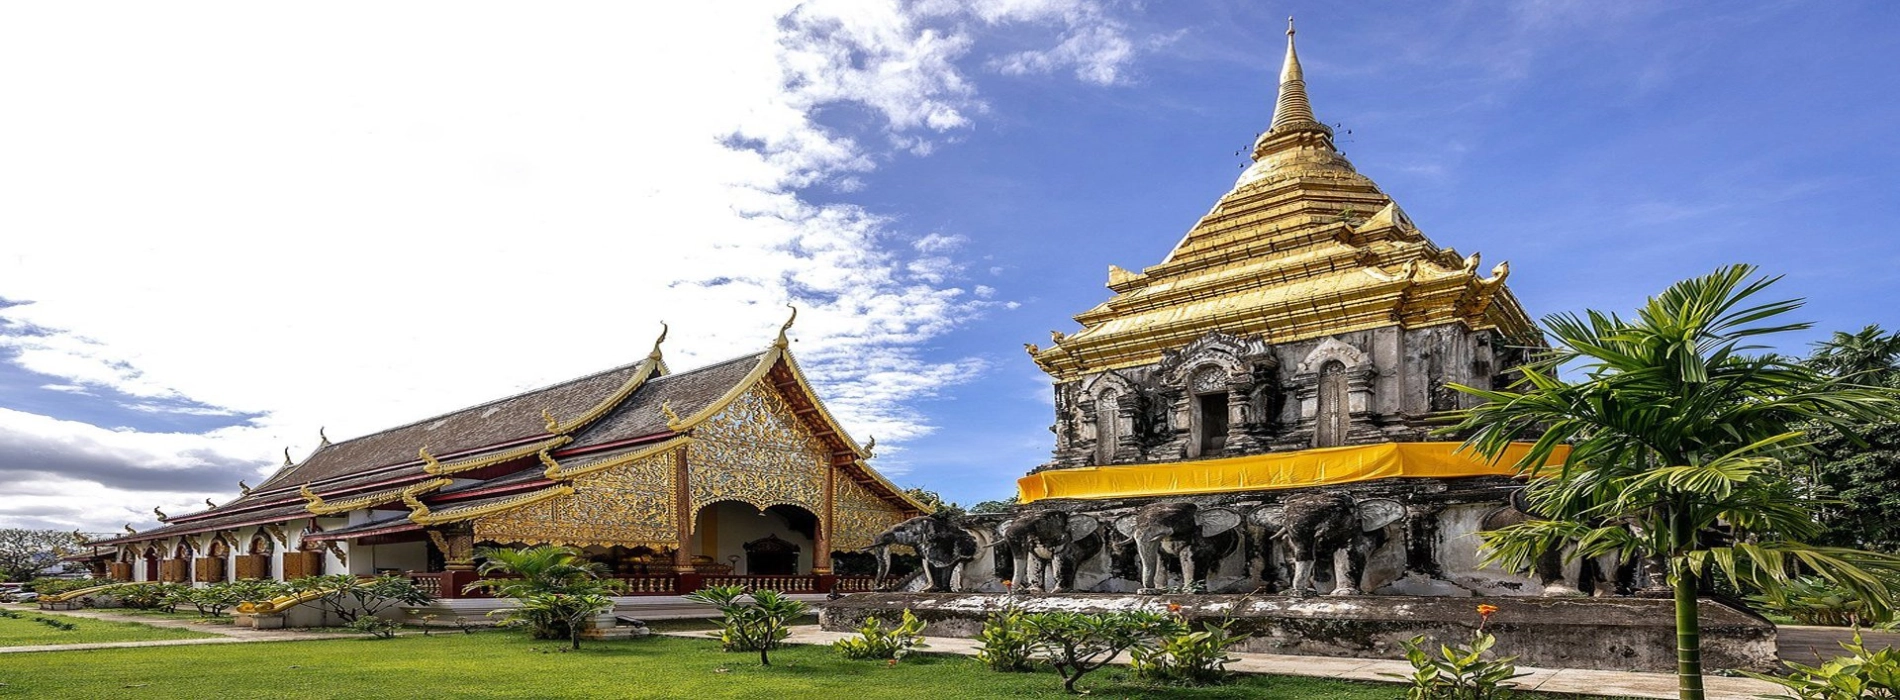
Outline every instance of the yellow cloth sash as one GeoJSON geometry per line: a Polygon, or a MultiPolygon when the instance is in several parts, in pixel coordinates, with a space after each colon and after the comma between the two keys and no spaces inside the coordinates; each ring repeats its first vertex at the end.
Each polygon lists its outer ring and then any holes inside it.
{"type": "MultiPolygon", "coordinates": [[[[1390,478],[1449,478],[1479,476],[1516,476],[1518,463],[1531,447],[1528,443],[1513,444],[1498,460],[1490,461],[1454,442],[1426,442],[1422,443],[1392,443],[1326,448],[1174,463],[1061,469],[1032,474],[1018,479],[1019,499],[1023,504],[1047,498],[1099,499],[1146,496],[1199,494],[1292,488],[1390,478]]],[[[1560,466],[1568,455],[1568,446],[1559,446],[1545,466],[1560,466]]]]}

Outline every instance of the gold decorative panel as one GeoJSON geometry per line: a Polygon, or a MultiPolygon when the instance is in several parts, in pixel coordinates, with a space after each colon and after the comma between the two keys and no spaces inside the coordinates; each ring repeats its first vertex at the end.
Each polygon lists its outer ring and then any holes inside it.
{"type": "Polygon", "coordinates": [[[834,506],[836,510],[835,522],[832,533],[831,549],[835,551],[852,551],[868,546],[876,535],[905,518],[904,514],[884,500],[876,496],[866,487],[840,474],[836,484],[834,506]]]}
{"type": "Polygon", "coordinates": [[[723,500],[741,501],[761,509],[780,504],[796,505],[823,516],[825,469],[829,468],[825,443],[799,418],[788,401],[774,389],[763,382],[753,385],[722,410],[694,428],[695,441],[688,454],[691,507],[695,513],[707,504],[723,500]]]}
{"type": "Polygon", "coordinates": [[[674,510],[676,448],[643,457],[630,463],[575,477],[571,482],[573,494],[474,519],[473,524],[476,541],[545,543],[577,546],[600,545],[671,547],[676,540],[678,522],[674,510]]]}

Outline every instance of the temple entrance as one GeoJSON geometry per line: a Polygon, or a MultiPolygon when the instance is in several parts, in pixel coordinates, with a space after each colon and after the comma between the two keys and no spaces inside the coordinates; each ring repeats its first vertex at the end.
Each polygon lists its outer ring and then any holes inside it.
{"type": "Polygon", "coordinates": [[[1229,422],[1228,393],[1222,392],[1203,394],[1196,397],[1199,413],[1197,440],[1201,456],[1217,456],[1222,453],[1227,435],[1229,422]]]}
{"type": "Polygon", "coordinates": [[[781,539],[773,535],[743,544],[747,574],[758,575],[796,575],[800,550],[799,546],[781,539]]]}
{"type": "Polygon", "coordinates": [[[818,517],[807,509],[793,505],[775,505],[762,510],[750,504],[734,501],[720,501],[702,507],[696,517],[693,536],[696,564],[715,568],[704,573],[728,573],[736,575],[798,575],[810,573],[818,525],[818,517]]]}
{"type": "Polygon", "coordinates": [[[154,582],[159,580],[160,572],[160,558],[156,549],[148,547],[143,555],[145,572],[142,580],[149,582],[154,582]]]}

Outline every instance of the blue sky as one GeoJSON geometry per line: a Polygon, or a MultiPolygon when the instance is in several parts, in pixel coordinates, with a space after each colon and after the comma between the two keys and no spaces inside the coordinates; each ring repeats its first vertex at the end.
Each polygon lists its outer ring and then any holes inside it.
{"type": "Polygon", "coordinates": [[[1780,294],[1806,297],[1815,332],[1786,339],[1791,353],[1830,330],[1900,325],[1889,306],[1900,285],[1896,217],[1900,10],[1887,3],[1146,3],[1031,0],[1016,2],[763,3],[675,17],[604,5],[525,14],[489,6],[421,6],[362,23],[366,5],[307,11],[198,7],[175,16],[84,15],[48,8],[0,10],[2,60],[35,68],[0,82],[32,109],[0,117],[1,242],[0,472],[17,486],[0,494],[0,522],[111,529],[159,504],[180,509],[313,446],[318,425],[343,438],[639,358],[661,319],[674,323],[668,358],[680,369],[748,351],[768,341],[787,299],[804,306],[795,345],[857,437],[877,435],[886,472],[964,503],[1004,496],[1052,447],[1047,381],[1020,349],[1106,297],[1105,268],[1154,265],[1232,183],[1271,111],[1287,14],[1295,15],[1312,104],[1358,168],[1391,193],[1437,244],[1512,262],[1511,286],[1531,313],[1629,308],[1673,281],[1741,261],[1785,277],[1780,294]],[[550,342],[539,327],[586,329],[550,342]]]}

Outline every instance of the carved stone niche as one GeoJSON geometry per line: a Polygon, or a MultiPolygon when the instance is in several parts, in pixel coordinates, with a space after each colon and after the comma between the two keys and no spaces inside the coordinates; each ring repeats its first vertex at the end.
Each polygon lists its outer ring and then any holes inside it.
{"type": "Polygon", "coordinates": [[[1299,424],[1284,439],[1298,447],[1329,447],[1379,439],[1380,434],[1372,420],[1373,392],[1378,370],[1367,353],[1333,336],[1320,342],[1296,367],[1287,383],[1294,399],[1299,402],[1299,424]]]}
{"type": "Polygon", "coordinates": [[[1172,404],[1168,413],[1180,452],[1189,459],[1251,454],[1263,451],[1273,431],[1279,361],[1265,342],[1258,338],[1244,338],[1211,331],[1179,349],[1165,353],[1154,373],[1172,404]]]}
{"type": "Polygon", "coordinates": [[[1083,434],[1087,436],[1093,464],[1113,464],[1139,461],[1142,456],[1142,433],[1144,427],[1138,419],[1143,393],[1138,386],[1119,373],[1112,370],[1100,374],[1084,383],[1081,398],[1077,403],[1077,414],[1084,425],[1083,434]]]}

